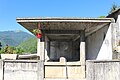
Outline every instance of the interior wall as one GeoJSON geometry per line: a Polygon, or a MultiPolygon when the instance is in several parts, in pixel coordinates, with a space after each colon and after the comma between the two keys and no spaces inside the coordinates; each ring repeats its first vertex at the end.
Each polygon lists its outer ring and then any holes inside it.
{"type": "Polygon", "coordinates": [[[111,27],[114,27],[112,23],[109,25],[109,27],[107,31],[106,36],[104,40],[100,50],[97,57],[97,60],[112,60],[112,49],[113,39],[112,34],[113,28],[111,27]]]}
{"type": "Polygon", "coordinates": [[[49,42],[50,48],[49,46],[50,52],[47,54],[49,58],[49,61],[59,61],[60,57],[62,57],[66,58],[67,61],[79,61],[80,60],[80,56],[79,49],[80,51],[79,47],[79,43],[80,39],[79,39],[75,41],[51,41],[49,42]]]}
{"type": "Polygon", "coordinates": [[[72,41],[51,41],[50,44],[50,57],[49,55],[50,59],[51,60],[55,61],[58,60],[59,62],[60,57],[64,57],[67,59],[65,60],[70,60],[72,57],[72,41]]]}
{"type": "Polygon", "coordinates": [[[106,34],[108,30],[109,25],[103,27],[97,31],[86,37],[86,59],[89,60],[95,60],[97,57],[103,42],[106,36],[106,34]]]}
{"type": "Polygon", "coordinates": [[[76,39],[78,40],[73,41],[72,50],[73,48],[72,55],[72,60],[77,61],[81,60],[80,59],[80,38],[76,39]]]}

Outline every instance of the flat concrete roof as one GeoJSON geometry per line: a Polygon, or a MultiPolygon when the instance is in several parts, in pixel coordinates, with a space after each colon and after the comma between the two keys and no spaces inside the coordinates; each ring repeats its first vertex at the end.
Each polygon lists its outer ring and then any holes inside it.
{"type": "Polygon", "coordinates": [[[33,31],[31,30],[38,28],[38,24],[40,24],[42,30],[44,27],[44,30],[85,30],[86,33],[90,34],[95,31],[105,26],[110,24],[110,23],[114,22],[114,19],[112,18],[68,18],[52,17],[44,17],[46,18],[42,17],[38,18],[38,17],[36,18],[16,18],[16,21],[25,28],[31,32],[33,31]]]}

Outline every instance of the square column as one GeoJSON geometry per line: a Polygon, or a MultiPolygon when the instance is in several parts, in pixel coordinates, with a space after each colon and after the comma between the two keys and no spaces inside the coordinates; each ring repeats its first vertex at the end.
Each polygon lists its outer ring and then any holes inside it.
{"type": "Polygon", "coordinates": [[[39,60],[44,60],[44,42],[41,42],[40,38],[39,40],[38,38],[37,47],[37,56],[41,59],[39,60]]]}
{"type": "Polygon", "coordinates": [[[86,52],[85,49],[85,31],[83,29],[80,34],[80,59],[81,65],[85,65],[85,60],[86,58],[85,55],[86,57],[85,52],[86,52]]]}
{"type": "Polygon", "coordinates": [[[83,80],[84,78],[85,80],[85,66],[86,62],[85,64],[86,59],[86,55],[85,46],[85,30],[82,30],[80,34],[80,62],[82,70],[81,71],[83,80]]]}

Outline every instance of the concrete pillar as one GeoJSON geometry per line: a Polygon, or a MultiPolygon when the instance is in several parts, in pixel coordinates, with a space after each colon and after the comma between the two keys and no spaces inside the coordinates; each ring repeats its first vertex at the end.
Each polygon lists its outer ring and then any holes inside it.
{"type": "Polygon", "coordinates": [[[80,36],[80,62],[82,70],[81,72],[82,74],[82,78],[85,79],[85,67],[86,57],[86,53],[85,48],[86,50],[85,45],[85,31],[83,31],[85,30],[81,31],[80,36]]]}
{"type": "Polygon", "coordinates": [[[40,39],[38,39],[37,44],[37,56],[41,57],[40,56],[40,39]]]}
{"type": "Polygon", "coordinates": [[[80,38],[80,59],[81,65],[85,65],[85,60],[86,58],[85,55],[86,57],[85,52],[86,52],[85,49],[85,31],[81,31],[80,38]]]}
{"type": "Polygon", "coordinates": [[[44,42],[40,42],[40,39],[38,39],[37,48],[37,56],[41,59],[39,60],[43,60],[43,62],[45,57],[44,54],[45,56],[44,52],[45,54],[45,49],[44,44],[45,46],[44,42]]]}
{"type": "Polygon", "coordinates": [[[51,59],[49,59],[50,51],[50,41],[45,41],[45,62],[46,62],[51,59]]]}
{"type": "Polygon", "coordinates": [[[43,60],[44,62],[45,58],[45,46],[44,48],[45,42],[40,42],[40,60],[43,60]]]}
{"type": "Polygon", "coordinates": [[[45,42],[45,30],[43,28],[42,33],[42,35],[41,42],[45,42]]]}

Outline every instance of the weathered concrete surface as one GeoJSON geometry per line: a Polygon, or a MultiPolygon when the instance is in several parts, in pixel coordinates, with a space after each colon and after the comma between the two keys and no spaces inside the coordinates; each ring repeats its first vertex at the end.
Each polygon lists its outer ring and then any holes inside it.
{"type": "Polygon", "coordinates": [[[116,22],[116,45],[120,45],[120,16],[119,14],[116,22]]]}
{"type": "MultiPolygon", "coordinates": [[[[4,62],[4,71],[3,76],[4,74],[4,80],[43,80],[43,75],[45,74],[41,74],[44,72],[42,71],[43,69],[42,65],[44,65],[40,62],[42,61],[38,61],[26,60],[6,60],[2,62],[4,62]]],[[[1,73],[2,71],[0,68],[1,72],[0,70],[1,73]]]]}
{"type": "Polygon", "coordinates": [[[110,24],[108,29],[104,40],[101,47],[97,57],[96,60],[112,60],[112,27],[115,27],[111,24],[113,23],[110,24]]]}
{"type": "Polygon", "coordinates": [[[112,45],[110,41],[111,41],[112,37],[110,36],[113,36],[108,34],[111,34],[111,26],[107,25],[103,27],[97,31],[90,35],[86,38],[86,56],[87,60],[91,60],[102,59],[112,59],[112,53],[111,55],[112,51],[112,45]],[[108,51],[109,50],[111,51],[108,51]]]}
{"type": "Polygon", "coordinates": [[[68,79],[84,79],[85,77],[85,66],[69,66],[67,67],[68,75],[68,79]]]}
{"type": "Polygon", "coordinates": [[[38,39],[37,42],[37,56],[41,57],[40,56],[40,45],[41,47],[40,43],[40,39],[38,39]]]}
{"type": "Polygon", "coordinates": [[[45,79],[69,79],[74,80],[81,79],[85,79],[85,66],[81,66],[80,63],[80,61],[76,62],[65,62],[64,60],[61,62],[45,62],[45,79]]]}
{"type": "Polygon", "coordinates": [[[40,60],[44,61],[45,57],[45,53],[44,55],[45,51],[45,42],[40,42],[40,60]]]}
{"type": "Polygon", "coordinates": [[[54,78],[67,79],[85,79],[85,66],[45,66],[45,78],[53,79],[54,78]]]}
{"type": "Polygon", "coordinates": [[[48,54],[50,59],[51,60],[55,61],[55,60],[57,61],[61,58],[59,57],[64,57],[68,60],[72,60],[73,56],[74,58],[72,51],[73,51],[72,46],[72,41],[51,41],[50,44],[50,54],[48,54]]]}
{"type": "Polygon", "coordinates": [[[12,80],[37,80],[37,64],[35,63],[5,63],[4,68],[4,80],[9,80],[7,79],[12,80]]]}
{"type": "Polygon", "coordinates": [[[61,67],[57,66],[46,66],[45,69],[45,78],[57,78],[66,79],[66,67],[63,67],[59,66],[61,67]]]}
{"type": "Polygon", "coordinates": [[[16,54],[1,54],[1,59],[12,59],[16,60],[18,55],[16,54]]]}
{"type": "Polygon", "coordinates": [[[3,80],[3,60],[0,60],[0,80],[3,80]]]}
{"type": "Polygon", "coordinates": [[[85,46],[85,42],[81,42],[80,45],[80,59],[81,65],[85,65],[86,55],[85,46]]]}
{"type": "Polygon", "coordinates": [[[87,61],[86,64],[86,79],[89,80],[120,80],[120,61],[118,60],[111,60],[107,61],[109,60],[105,61],[106,60],[102,61],[87,61]]]}
{"type": "Polygon", "coordinates": [[[115,60],[120,60],[120,52],[114,52],[112,58],[115,60]]]}

